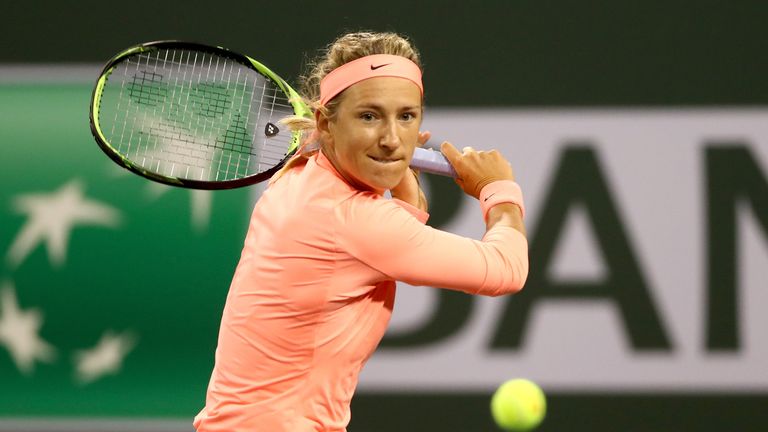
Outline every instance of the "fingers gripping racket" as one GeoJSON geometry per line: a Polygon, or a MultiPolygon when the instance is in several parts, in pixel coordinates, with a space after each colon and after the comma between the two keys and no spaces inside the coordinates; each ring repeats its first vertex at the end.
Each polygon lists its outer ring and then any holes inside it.
{"type": "MultiPolygon", "coordinates": [[[[224,189],[245,186],[268,179],[296,152],[300,145],[301,133],[289,130],[278,121],[292,115],[307,116],[313,115],[299,95],[281,78],[258,61],[223,48],[178,41],[159,41],[134,46],[113,57],[103,69],[93,92],[90,115],[91,130],[99,146],[113,161],[135,173],[162,183],[196,189],[224,189]]],[[[417,148],[411,166],[432,173],[455,176],[452,168],[440,152],[417,148]]]]}

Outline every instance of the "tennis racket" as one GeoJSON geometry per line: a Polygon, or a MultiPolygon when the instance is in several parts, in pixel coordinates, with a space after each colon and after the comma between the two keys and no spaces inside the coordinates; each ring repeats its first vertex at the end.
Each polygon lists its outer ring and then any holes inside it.
{"type": "MultiPolygon", "coordinates": [[[[195,189],[229,189],[253,184],[268,179],[298,150],[302,133],[291,131],[278,121],[292,115],[311,116],[311,111],[302,101],[300,96],[280,77],[258,61],[223,48],[181,41],[158,41],[133,46],[116,55],[105,66],[94,88],[90,110],[90,125],[92,133],[100,147],[114,162],[136,174],[161,183],[195,189]]],[[[453,168],[439,151],[417,147],[411,166],[422,171],[456,177],[453,168]]]]}

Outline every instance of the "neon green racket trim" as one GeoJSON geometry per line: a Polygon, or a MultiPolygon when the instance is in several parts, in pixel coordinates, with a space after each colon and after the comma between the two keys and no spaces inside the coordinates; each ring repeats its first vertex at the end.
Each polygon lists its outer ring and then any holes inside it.
{"type": "Polygon", "coordinates": [[[219,189],[243,186],[267,179],[300,147],[302,132],[276,126],[282,119],[294,117],[312,117],[312,112],[299,95],[287,82],[258,61],[222,48],[176,41],[157,41],[129,48],[114,56],[104,69],[95,86],[91,108],[91,129],[102,149],[118,164],[148,178],[164,183],[204,189],[219,189]]]}
{"type": "MultiPolygon", "coordinates": [[[[246,56],[246,57],[258,71],[268,77],[278,85],[285,93],[289,95],[289,103],[293,106],[294,110],[298,116],[307,117],[312,117],[313,114],[311,110],[302,100],[301,96],[281,78],[264,65],[256,60],[246,56]]],[[[291,143],[287,151],[290,153],[297,149],[301,142],[301,134],[294,131],[291,143]]]]}
{"type": "MultiPolygon", "coordinates": [[[[98,80],[94,91],[93,104],[91,108],[93,113],[98,113],[104,88],[109,76],[114,69],[114,66],[102,72],[102,73],[98,80]]],[[[114,56],[108,63],[113,63],[121,58],[152,49],[142,46],[135,46],[121,52],[114,56]]],[[[103,133],[100,126],[99,116],[95,115],[93,118],[94,125],[97,132],[104,143],[108,143],[108,142],[103,133]]]]}

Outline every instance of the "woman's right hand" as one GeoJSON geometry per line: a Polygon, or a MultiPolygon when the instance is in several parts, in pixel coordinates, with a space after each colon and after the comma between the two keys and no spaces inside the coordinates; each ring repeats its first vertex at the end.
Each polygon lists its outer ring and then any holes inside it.
{"type": "Polygon", "coordinates": [[[495,181],[502,180],[515,180],[512,168],[508,161],[497,150],[485,151],[477,151],[469,147],[464,147],[461,153],[449,142],[442,142],[441,149],[443,154],[453,167],[457,174],[456,183],[469,195],[477,199],[483,187],[495,181]]]}

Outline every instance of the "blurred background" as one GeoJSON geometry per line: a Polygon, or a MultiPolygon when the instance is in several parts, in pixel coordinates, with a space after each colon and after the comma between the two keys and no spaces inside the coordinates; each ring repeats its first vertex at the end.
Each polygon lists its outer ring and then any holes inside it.
{"type": "MultiPolygon", "coordinates": [[[[509,298],[478,298],[428,287],[400,286],[390,331],[364,371],[353,405],[350,431],[494,431],[488,407],[493,389],[511,377],[535,379],[549,395],[549,411],[541,431],[762,431],[768,429],[768,289],[768,55],[768,6],[762,1],[509,1],[259,2],[169,0],[122,2],[6,2],[2,7],[0,75],[0,431],[192,431],[191,420],[202,406],[213,361],[220,314],[258,188],[199,193],[156,185],[120,170],[101,153],[89,133],[88,110],[92,87],[103,63],[125,47],[150,40],[179,39],[224,46],[258,59],[294,83],[308,60],[339,34],[354,30],[397,31],[411,38],[423,55],[427,107],[424,128],[460,146],[500,149],[512,163],[526,196],[532,271],[524,292],[509,298]]],[[[479,239],[484,230],[476,202],[462,196],[450,180],[427,177],[433,226],[479,239]]]]}

